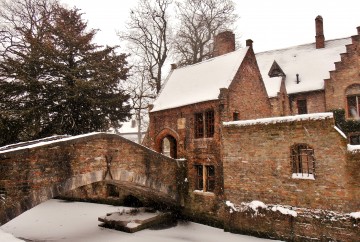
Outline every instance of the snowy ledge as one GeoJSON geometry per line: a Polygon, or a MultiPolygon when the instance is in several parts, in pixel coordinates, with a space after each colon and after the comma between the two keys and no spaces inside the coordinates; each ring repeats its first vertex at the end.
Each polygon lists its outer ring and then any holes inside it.
{"type": "Polygon", "coordinates": [[[254,215],[264,216],[265,215],[260,213],[259,209],[263,209],[269,211],[276,212],[280,212],[281,214],[288,215],[294,217],[300,216],[301,217],[305,217],[323,220],[338,221],[346,220],[351,218],[356,220],[360,219],[360,211],[348,213],[342,213],[329,210],[316,209],[304,208],[300,208],[286,205],[270,204],[266,204],[260,201],[254,201],[247,203],[243,202],[239,205],[234,204],[230,201],[226,201],[225,203],[228,208],[230,213],[251,211],[254,212],[254,215]]]}
{"type": "Polygon", "coordinates": [[[241,212],[248,211],[250,210],[255,212],[255,215],[258,215],[259,211],[257,210],[260,208],[267,210],[270,210],[274,212],[279,212],[285,215],[289,215],[295,217],[297,217],[297,212],[293,210],[292,209],[292,208],[288,206],[276,205],[267,205],[260,201],[254,200],[254,201],[247,203],[243,202],[238,206],[237,206],[229,201],[226,201],[226,205],[231,208],[230,209],[230,213],[237,212],[241,212]]]}
{"type": "Polygon", "coordinates": [[[292,179],[298,179],[311,180],[315,180],[315,178],[313,174],[296,173],[295,173],[292,174],[292,179]]]}
{"type": "Polygon", "coordinates": [[[326,113],[321,113],[307,114],[290,116],[280,117],[264,118],[260,119],[248,120],[239,121],[223,122],[224,127],[225,126],[248,126],[260,124],[266,125],[271,124],[282,123],[298,121],[317,120],[323,120],[331,118],[333,118],[333,113],[329,112],[326,113]]]}
{"type": "Polygon", "coordinates": [[[353,212],[349,214],[350,216],[351,217],[355,219],[360,219],[360,212],[353,212]]]}
{"type": "Polygon", "coordinates": [[[194,190],[193,193],[206,196],[214,196],[216,195],[212,192],[205,192],[202,190],[194,190]]]}
{"type": "Polygon", "coordinates": [[[353,145],[347,144],[347,150],[352,153],[360,153],[360,145],[353,145]]]}

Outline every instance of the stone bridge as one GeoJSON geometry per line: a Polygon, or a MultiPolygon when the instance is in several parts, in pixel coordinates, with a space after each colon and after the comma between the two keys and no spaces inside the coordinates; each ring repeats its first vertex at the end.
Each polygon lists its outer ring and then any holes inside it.
{"type": "Polygon", "coordinates": [[[140,145],[114,134],[98,133],[94,133],[71,137],[66,137],[61,139],[31,144],[27,143],[22,146],[0,150],[0,226],[29,209],[47,200],[79,187],[102,181],[137,190],[163,202],[176,206],[183,205],[183,186],[186,170],[186,162],[169,158],[140,145]]]}

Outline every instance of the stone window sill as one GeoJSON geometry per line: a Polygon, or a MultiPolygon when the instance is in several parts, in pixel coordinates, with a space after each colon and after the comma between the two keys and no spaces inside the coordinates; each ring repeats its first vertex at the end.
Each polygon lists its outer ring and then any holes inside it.
{"type": "Polygon", "coordinates": [[[315,180],[315,178],[313,174],[299,173],[293,173],[292,175],[292,179],[296,179],[311,180],[315,180]]]}
{"type": "Polygon", "coordinates": [[[211,196],[212,197],[216,195],[212,192],[205,192],[202,190],[194,190],[193,193],[196,194],[202,195],[205,196],[211,196]]]}

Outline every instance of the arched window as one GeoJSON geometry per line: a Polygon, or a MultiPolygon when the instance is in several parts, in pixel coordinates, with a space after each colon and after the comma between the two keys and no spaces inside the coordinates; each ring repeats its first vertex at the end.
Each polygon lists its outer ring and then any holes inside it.
{"type": "Polygon", "coordinates": [[[358,119],[360,114],[360,86],[359,84],[355,84],[350,86],[346,89],[347,113],[347,117],[349,118],[353,118],[358,119]]]}
{"type": "Polygon", "coordinates": [[[314,179],[315,171],[315,162],[314,151],[309,145],[305,144],[296,144],[291,147],[291,158],[292,174],[292,178],[309,179],[314,179]]]}

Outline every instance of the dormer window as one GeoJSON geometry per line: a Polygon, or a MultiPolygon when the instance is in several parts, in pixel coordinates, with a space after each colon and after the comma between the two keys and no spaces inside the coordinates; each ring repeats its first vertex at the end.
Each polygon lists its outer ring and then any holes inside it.
{"type": "Polygon", "coordinates": [[[285,74],[276,61],[274,61],[270,69],[268,74],[270,78],[271,77],[281,77],[286,76],[285,74]]]}

